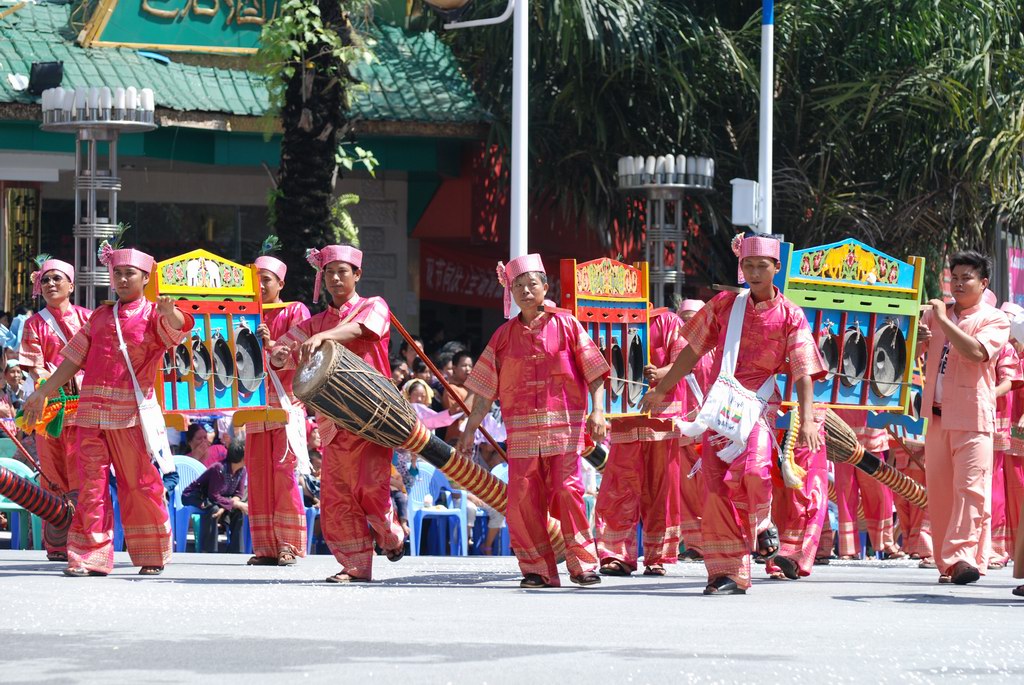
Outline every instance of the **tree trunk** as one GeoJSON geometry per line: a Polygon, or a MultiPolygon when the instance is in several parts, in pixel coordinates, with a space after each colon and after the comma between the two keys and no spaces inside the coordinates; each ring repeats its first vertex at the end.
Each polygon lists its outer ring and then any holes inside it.
{"type": "MultiPolygon", "coordinates": [[[[296,72],[287,83],[281,115],[283,129],[275,228],[281,242],[281,258],[288,266],[286,299],[311,300],[315,273],[303,257],[307,248],[320,248],[335,241],[330,219],[335,179],[338,138],[348,119],[348,101],[345,90],[353,80],[345,64],[328,54],[296,67],[296,72]],[[341,76],[335,81],[329,74],[332,70],[341,76]]],[[[335,30],[346,46],[351,44],[353,30],[342,0],[319,0],[317,4],[325,27],[335,30]]],[[[319,51],[310,45],[310,55],[319,51]]]]}

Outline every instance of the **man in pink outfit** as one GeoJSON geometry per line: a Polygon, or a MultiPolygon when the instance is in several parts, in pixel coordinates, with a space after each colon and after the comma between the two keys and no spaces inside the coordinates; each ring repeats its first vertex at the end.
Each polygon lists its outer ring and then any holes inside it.
{"type": "Polygon", "coordinates": [[[475,433],[495,399],[499,399],[507,433],[509,471],[507,525],[523,577],[521,588],[559,587],[556,560],[546,526],[548,514],[559,520],[566,549],[566,562],[572,583],[587,587],[601,582],[596,572],[597,558],[584,503],[580,456],[584,443],[584,426],[597,444],[603,441],[606,430],[603,410],[605,400],[604,381],[611,371],[606,361],[579,321],[568,314],[544,311],[548,282],[540,255],[530,254],[498,266],[499,282],[505,287],[505,315],[509,318],[512,297],[521,312],[496,330],[464,386],[475,396],[467,426],[458,443],[460,453],[471,456],[475,433]],[[592,408],[588,418],[588,392],[592,408]]]}
{"type": "Polygon", "coordinates": [[[798,444],[794,449],[794,462],[806,471],[804,482],[800,488],[776,487],[772,501],[772,517],[779,529],[780,545],[778,555],[766,561],[766,570],[770,576],[777,578],[779,574],[791,580],[809,576],[815,561],[822,536],[822,530],[828,515],[828,462],[826,453],[824,425],[825,413],[824,408],[815,407],[813,418],[819,439],[819,448],[814,451],[798,444]]]}
{"type": "MultiPolygon", "coordinates": [[[[248,560],[248,565],[293,565],[298,557],[305,557],[307,531],[305,509],[296,474],[298,465],[295,451],[289,448],[285,423],[257,423],[249,423],[246,428],[245,461],[248,478],[249,523],[252,535],[253,557],[248,560]]],[[[257,331],[265,349],[272,350],[276,342],[294,327],[311,317],[308,308],[301,302],[284,303],[280,298],[288,268],[283,262],[269,255],[260,255],[254,262],[258,270],[263,311],[263,322],[257,331]]],[[[305,423],[305,410],[291,391],[295,370],[269,371],[266,385],[268,407],[283,407],[277,384],[269,376],[273,372],[286,394],[290,412],[297,413],[305,423]]]]}
{"type": "Polygon", "coordinates": [[[995,426],[996,361],[999,353],[1008,340],[1009,324],[1005,314],[981,301],[988,282],[990,266],[988,258],[974,251],[963,251],[953,255],[950,260],[952,293],[955,301],[951,306],[935,298],[919,325],[918,336],[921,345],[927,345],[928,353],[922,412],[930,421],[925,443],[930,516],[940,581],[961,584],[976,582],[987,567],[983,530],[988,494],[991,490],[992,436],[995,426]]]}
{"type": "MultiPolygon", "coordinates": [[[[701,441],[682,434],[680,438],[681,458],[680,467],[681,507],[681,535],[686,548],[682,558],[692,560],[703,560],[703,545],[700,531],[705,489],[704,477],[699,464],[700,458],[701,441]]],[[[710,353],[701,357],[691,374],[699,396],[687,378],[676,387],[683,397],[685,417],[693,415],[699,410],[703,396],[713,384],[712,371],[715,356],[710,353]]],[[[685,324],[704,307],[704,302],[696,299],[685,299],[678,308],[678,315],[685,324]]]]}
{"type": "MultiPolygon", "coordinates": [[[[993,435],[993,459],[991,491],[989,496],[982,533],[987,549],[988,569],[1003,569],[1009,561],[1013,551],[1013,539],[1009,532],[1006,500],[1005,456],[1010,447],[1010,432],[1011,392],[1024,386],[1024,378],[1021,374],[1021,360],[1010,340],[999,352],[996,363],[996,426],[993,435]]],[[[1009,316],[1016,305],[1005,303],[1001,310],[1009,316]]]]}
{"type": "MultiPolygon", "coordinates": [[[[839,519],[839,554],[841,559],[857,559],[860,551],[858,523],[860,506],[863,505],[867,534],[873,548],[887,558],[902,558],[903,556],[895,542],[893,518],[893,495],[890,489],[864,472],[849,464],[837,463],[835,467],[835,481],[839,519]]],[[[862,445],[869,451],[884,458],[889,454],[889,437],[886,430],[867,426],[867,411],[861,410],[840,409],[836,412],[854,431],[862,445]]]]}
{"type": "MultiPolygon", "coordinates": [[[[1005,503],[1007,526],[1007,537],[1011,542],[1010,549],[1013,550],[1013,541],[1024,538],[1020,528],[1020,516],[1024,502],[1024,436],[1024,388],[1011,390],[1007,397],[1011,431],[1010,444],[1004,455],[1004,471],[1005,503]]],[[[1011,320],[1010,341],[1022,362],[1021,372],[1024,372],[1024,309],[1014,304],[1007,303],[1002,306],[1011,320]]]]}
{"type": "MultiPolygon", "coordinates": [[[[37,384],[47,379],[63,360],[61,352],[68,342],[87,322],[92,312],[88,309],[71,304],[70,299],[74,289],[75,272],[72,265],[61,260],[40,256],[40,269],[32,274],[33,296],[42,295],[46,306],[27,320],[23,329],[18,361],[22,369],[30,375],[37,384]]],[[[59,496],[69,494],[76,495],[79,488],[77,466],[73,449],[76,437],[75,426],[75,414],[66,414],[60,435],[55,438],[45,433],[36,433],[35,442],[41,469],[43,487],[59,496]]],[[[43,540],[49,561],[67,561],[66,544],[54,545],[45,534],[43,540]]],[[[82,373],[64,388],[67,395],[77,395],[82,381],[82,373]]]]}
{"type": "MultiPolygon", "coordinates": [[[[744,451],[727,463],[718,453],[727,446],[709,431],[704,437],[702,466],[707,486],[702,525],[705,564],[708,574],[707,595],[745,594],[750,585],[750,562],[752,549],[765,557],[774,557],[779,547],[778,532],[770,518],[771,490],[770,465],[772,451],[770,429],[763,416],[775,414],[777,395],[750,432],[744,451]]],[[[754,236],[733,242],[744,280],[750,285],[750,296],[744,307],[734,375],[735,381],[753,393],[777,373],[789,373],[797,390],[801,420],[798,442],[816,453],[820,447],[819,431],[812,417],[813,381],[827,372],[801,308],[786,299],[771,282],[780,269],[779,242],[768,237],[754,236]]],[[[684,326],[683,335],[689,342],[661,383],[670,389],[694,368],[700,357],[713,349],[717,351],[714,377],[720,376],[729,319],[737,293],[724,291],[715,297],[684,326]]],[[[645,394],[641,409],[649,409],[664,400],[665,391],[658,387],[645,394]]]]}
{"type": "MultiPolygon", "coordinates": [[[[372,577],[373,544],[375,540],[392,562],[403,558],[404,532],[395,514],[390,493],[390,482],[392,451],[341,428],[328,417],[317,412],[317,422],[322,444],[321,491],[321,530],[325,541],[343,569],[326,580],[331,583],[369,582],[372,577]]],[[[355,291],[361,276],[362,251],[347,245],[331,245],[319,250],[308,250],[307,259],[318,272],[314,289],[314,301],[318,301],[322,283],[332,298],[326,310],[294,326],[277,340],[271,356],[272,368],[291,370],[306,362],[323,342],[330,340],[340,343],[386,377],[391,377],[388,353],[390,334],[390,313],[387,303],[380,297],[362,298],[355,291]]]]}
{"type": "Polygon", "coordinates": [[[116,473],[120,508],[128,550],[133,563],[141,567],[140,575],[159,575],[170,558],[172,541],[161,473],[152,462],[140,422],[140,414],[130,372],[118,342],[115,320],[119,323],[126,350],[143,397],[153,398],[155,379],[166,350],[181,342],[194,323],[192,317],[177,310],[173,298],[162,296],[154,303],[144,298],[144,288],[156,263],[151,256],[135,249],[114,249],[105,241],[101,244],[100,261],[107,266],[119,301],[113,306],[105,304],[98,308],[62,351],[64,359],[45,384],[26,401],[24,412],[27,421],[32,422],[41,414],[48,396],[52,396],[82,368],[84,374],[76,418],[77,436],[75,448],[80,486],[76,510],[68,536],[68,566],[63,573],[70,576],[107,575],[113,569],[112,516],[108,479],[111,465],[116,473]]]}
{"type": "MultiPolygon", "coordinates": [[[[651,413],[650,417],[612,418],[609,461],[603,473],[595,510],[598,554],[603,575],[627,576],[637,569],[637,523],[643,523],[644,576],[665,576],[664,564],[676,564],[680,540],[680,433],[672,421],[683,415],[684,383],[679,383],[651,413]]],[[[645,376],[652,387],[658,384],[685,344],[681,337],[682,320],[670,311],[655,312],[650,322],[648,335],[650,363],[645,369],[645,376]]]]}

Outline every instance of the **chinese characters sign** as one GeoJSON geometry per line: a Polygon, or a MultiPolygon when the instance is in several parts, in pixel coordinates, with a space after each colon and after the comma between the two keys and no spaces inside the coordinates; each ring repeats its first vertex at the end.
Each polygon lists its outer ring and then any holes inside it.
{"type": "Polygon", "coordinates": [[[452,250],[423,241],[420,245],[420,298],[428,300],[464,306],[501,309],[502,305],[503,290],[497,279],[495,267],[498,261],[475,257],[460,251],[452,250]]]}
{"type": "Polygon", "coordinates": [[[148,48],[159,50],[242,54],[256,52],[263,25],[274,17],[278,9],[278,0],[96,0],[98,5],[87,25],[82,43],[86,47],[115,47],[148,48]]]}

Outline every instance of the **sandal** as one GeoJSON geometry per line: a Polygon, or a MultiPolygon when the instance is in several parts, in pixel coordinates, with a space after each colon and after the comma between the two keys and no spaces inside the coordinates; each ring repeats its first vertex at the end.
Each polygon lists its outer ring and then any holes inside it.
{"type": "Polygon", "coordinates": [[[824,557],[816,557],[814,561],[814,565],[829,565],[831,560],[831,556],[826,556],[824,557]]]}
{"type": "Polygon", "coordinates": [[[49,552],[46,556],[47,560],[53,562],[68,562],[68,557],[65,552],[49,552]]]}
{"type": "Polygon", "coordinates": [[[854,555],[842,555],[837,558],[841,561],[854,561],[858,560],[858,557],[854,555]]]}
{"type": "Polygon", "coordinates": [[[584,587],[602,583],[599,575],[592,571],[587,571],[575,576],[570,576],[570,581],[575,584],[584,587]]]}
{"type": "Polygon", "coordinates": [[[799,569],[797,563],[788,557],[780,555],[777,555],[773,560],[774,563],[779,569],[785,577],[791,580],[797,580],[799,577],[799,569]]]}
{"type": "Polygon", "coordinates": [[[938,567],[934,559],[928,558],[923,558],[918,565],[918,568],[927,569],[933,569],[938,567]]]}
{"type": "Polygon", "coordinates": [[[780,543],[779,533],[777,528],[773,524],[757,535],[757,553],[763,560],[772,559],[778,554],[780,543]]]}
{"type": "Polygon", "coordinates": [[[690,548],[686,550],[681,557],[681,559],[689,561],[703,561],[703,554],[695,549],[690,548]]]}
{"type": "Polygon", "coordinates": [[[632,572],[624,563],[618,560],[612,560],[601,566],[599,570],[601,575],[611,576],[626,577],[630,576],[632,572]]]}
{"type": "Polygon", "coordinates": [[[649,576],[665,576],[667,572],[663,565],[659,564],[647,565],[642,575],[649,576]]]}
{"type": "Polygon", "coordinates": [[[987,567],[988,570],[1001,570],[1005,568],[1006,564],[1001,561],[996,561],[988,564],[987,567]]]}
{"type": "Polygon", "coordinates": [[[296,556],[292,552],[288,551],[283,551],[278,554],[277,561],[277,566],[288,566],[295,565],[297,562],[296,556]]]}
{"type": "Polygon", "coordinates": [[[894,560],[903,559],[908,556],[902,550],[896,549],[895,551],[887,552],[883,552],[883,560],[894,560]]]}
{"type": "Polygon", "coordinates": [[[359,583],[368,583],[372,581],[368,578],[359,577],[350,575],[344,571],[340,572],[327,578],[325,582],[338,584],[359,583]]]}
{"type": "Polygon", "coordinates": [[[721,576],[710,582],[703,591],[703,595],[745,595],[747,590],[739,588],[736,582],[727,576],[721,576]]]}
{"type": "Polygon", "coordinates": [[[938,581],[939,584],[949,584],[952,582],[951,577],[947,574],[940,574],[938,581]]]}
{"type": "Polygon", "coordinates": [[[164,570],[164,566],[143,566],[138,573],[139,575],[148,576],[156,576],[161,574],[164,570]]]}
{"type": "Polygon", "coordinates": [[[965,585],[976,582],[980,579],[980,571],[965,561],[958,561],[949,571],[952,583],[959,585],[965,585]]]}
{"type": "Polygon", "coordinates": [[[539,589],[548,587],[548,585],[539,574],[534,574],[525,574],[520,583],[520,588],[531,589],[539,589]]]}
{"type": "Polygon", "coordinates": [[[1016,587],[1012,590],[1012,594],[1020,597],[1024,597],[1024,584],[1023,584],[1016,587]]]}
{"type": "Polygon", "coordinates": [[[98,571],[90,570],[80,567],[74,568],[66,568],[62,570],[63,575],[70,577],[104,577],[108,575],[107,573],[98,571]]]}
{"type": "Polygon", "coordinates": [[[385,552],[385,555],[388,560],[392,562],[396,562],[402,559],[405,555],[405,550],[404,545],[398,549],[385,552]]]}
{"type": "Polygon", "coordinates": [[[252,556],[246,563],[246,565],[253,566],[275,566],[279,565],[279,558],[268,556],[252,556]]]}
{"type": "Polygon", "coordinates": [[[788,580],[782,571],[775,571],[767,573],[770,580],[777,580],[781,581],[783,580],[788,580]]]}

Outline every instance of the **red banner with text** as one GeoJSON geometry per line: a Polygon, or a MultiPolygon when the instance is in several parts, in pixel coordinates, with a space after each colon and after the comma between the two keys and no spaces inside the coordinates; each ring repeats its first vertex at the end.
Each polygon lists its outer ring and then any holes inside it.
{"type": "Polygon", "coordinates": [[[497,259],[469,255],[465,251],[450,249],[423,240],[420,244],[420,295],[421,299],[464,306],[502,309],[503,290],[497,280],[496,271],[497,259]]]}

